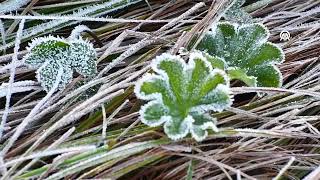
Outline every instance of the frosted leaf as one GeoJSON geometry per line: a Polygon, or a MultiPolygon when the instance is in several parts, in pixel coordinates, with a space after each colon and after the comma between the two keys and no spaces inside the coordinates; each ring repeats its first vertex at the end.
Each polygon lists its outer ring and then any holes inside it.
{"type": "Polygon", "coordinates": [[[195,122],[193,125],[191,129],[191,133],[194,138],[198,141],[201,141],[205,139],[208,134],[207,129],[209,129],[209,128],[216,132],[218,131],[218,129],[215,124],[216,124],[216,119],[212,117],[208,114],[194,112],[193,111],[192,116],[195,120],[195,122]]]}
{"type": "Polygon", "coordinates": [[[32,41],[27,48],[28,52],[24,58],[24,62],[28,65],[32,67],[39,68],[37,71],[37,78],[44,90],[48,92],[53,86],[56,81],[57,74],[59,68],[63,68],[63,76],[61,77],[61,81],[58,87],[60,90],[64,89],[67,84],[72,81],[73,74],[73,70],[75,70],[80,74],[86,77],[92,77],[96,72],[96,60],[97,56],[92,44],[88,42],[81,39],[77,39],[70,41],[57,37],[49,36],[47,37],[37,38],[32,41]]]}
{"type": "Polygon", "coordinates": [[[47,63],[45,63],[36,71],[38,81],[42,84],[41,85],[44,89],[44,90],[48,92],[54,85],[57,79],[59,70],[61,67],[63,70],[63,75],[57,88],[61,90],[64,89],[67,84],[72,80],[72,70],[69,68],[64,67],[56,61],[51,61],[47,63]]]}
{"type": "Polygon", "coordinates": [[[95,75],[97,71],[96,66],[96,59],[97,55],[95,49],[94,49],[92,44],[80,39],[81,40],[72,41],[71,44],[70,48],[71,52],[72,66],[79,74],[81,74],[86,77],[91,77],[95,75]]]}
{"type": "Polygon", "coordinates": [[[24,58],[24,62],[29,65],[33,67],[39,67],[46,61],[50,61],[56,59],[56,56],[59,55],[63,54],[66,56],[65,52],[68,51],[69,44],[63,39],[61,38],[57,38],[52,36],[48,36],[48,37],[37,38],[32,41],[27,48],[28,52],[29,52],[24,58]]]}
{"type": "Polygon", "coordinates": [[[208,59],[214,67],[222,69],[222,66],[227,71],[231,79],[238,79],[250,86],[275,87],[278,87],[282,85],[282,77],[278,68],[273,64],[278,64],[284,62],[284,54],[281,48],[272,43],[268,42],[269,33],[265,26],[261,24],[252,24],[240,26],[236,24],[226,23],[219,23],[214,30],[207,33],[197,47],[197,49],[201,50],[207,53],[206,55],[208,59]],[[262,72],[258,70],[265,68],[262,72]],[[220,64],[224,63],[224,65],[220,64]]]}
{"type": "Polygon", "coordinates": [[[147,74],[136,83],[135,90],[135,94],[139,98],[150,102],[143,106],[140,111],[141,122],[150,126],[158,126],[164,123],[164,130],[168,137],[174,140],[180,139],[190,134],[198,141],[204,140],[207,135],[207,128],[217,132],[214,119],[207,115],[201,115],[206,112],[211,111],[221,111],[232,104],[231,93],[229,89],[229,81],[224,71],[213,68],[206,58],[200,53],[191,53],[188,64],[180,57],[167,54],[163,54],[152,61],[152,68],[155,74],[147,74]]]}
{"type": "Polygon", "coordinates": [[[228,70],[228,74],[230,79],[236,79],[240,80],[249,86],[252,86],[253,87],[257,86],[257,78],[253,76],[248,76],[246,71],[242,70],[244,69],[236,68],[229,68],[228,70]]]}
{"type": "Polygon", "coordinates": [[[223,16],[227,21],[230,21],[238,23],[253,23],[254,21],[252,17],[251,17],[249,13],[245,12],[241,7],[245,2],[245,0],[236,0],[236,1],[233,5],[233,6],[229,8],[223,16]]]}

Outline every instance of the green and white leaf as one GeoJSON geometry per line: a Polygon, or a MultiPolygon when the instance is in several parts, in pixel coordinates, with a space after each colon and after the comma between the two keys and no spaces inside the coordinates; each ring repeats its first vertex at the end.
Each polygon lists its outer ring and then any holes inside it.
{"type": "Polygon", "coordinates": [[[206,55],[213,66],[220,68],[223,66],[228,73],[231,78],[240,80],[250,86],[275,87],[280,87],[282,84],[282,76],[279,70],[275,65],[284,62],[284,54],[281,48],[274,44],[266,41],[269,36],[269,32],[265,26],[257,23],[253,24],[242,25],[227,23],[219,23],[213,30],[208,32],[196,48],[210,54],[206,55]],[[225,61],[218,61],[216,57],[222,58],[225,61]],[[257,82],[254,82],[255,78],[257,82]]]}
{"type": "Polygon", "coordinates": [[[59,83],[58,89],[60,90],[64,89],[67,84],[71,82],[73,75],[73,70],[75,70],[80,74],[86,77],[92,77],[96,72],[96,60],[97,56],[92,44],[88,42],[81,39],[77,39],[70,41],[64,39],[59,37],[48,36],[48,37],[37,38],[32,41],[27,48],[28,52],[23,59],[26,64],[30,66],[35,68],[39,68],[36,73],[37,74],[37,78],[44,90],[48,92],[53,86],[56,81],[58,71],[61,67],[63,71],[63,75],[59,83]]]}
{"type": "Polygon", "coordinates": [[[211,65],[202,53],[195,52],[190,54],[189,62],[185,63],[181,57],[168,54],[163,54],[155,59],[152,63],[152,68],[155,74],[147,74],[137,82],[135,89],[135,93],[139,99],[150,101],[140,109],[140,116],[143,123],[153,127],[164,124],[164,130],[168,137],[174,140],[182,139],[189,134],[198,141],[204,140],[207,135],[207,129],[211,129],[214,131],[218,131],[215,123],[215,119],[204,113],[211,111],[221,111],[232,104],[232,100],[231,93],[229,89],[229,80],[224,71],[217,69],[213,69],[211,65]]]}
{"type": "Polygon", "coordinates": [[[231,8],[229,8],[223,16],[227,21],[229,21],[239,23],[253,23],[254,21],[250,14],[243,10],[241,7],[245,2],[245,0],[236,0],[236,1],[231,8]]]}

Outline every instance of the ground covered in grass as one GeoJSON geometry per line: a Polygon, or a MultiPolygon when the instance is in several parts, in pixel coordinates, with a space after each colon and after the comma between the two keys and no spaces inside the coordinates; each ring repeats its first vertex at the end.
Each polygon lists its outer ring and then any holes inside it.
{"type": "Polygon", "coordinates": [[[5,0],[0,5],[1,54],[0,59],[0,115],[1,119],[0,134],[0,179],[99,179],[103,178],[120,179],[297,179],[316,179],[320,177],[320,131],[320,82],[320,2],[316,0],[248,0],[239,6],[236,14],[229,13],[237,2],[230,0],[213,1],[167,0],[74,0],[70,1],[62,0],[5,0]],[[218,133],[210,132],[207,138],[199,143],[189,136],[175,141],[168,138],[161,126],[150,127],[142,123],[139,114],[140,107],[146,102],[137,98],[134,92],[135,83],[145,74],[152,71],[149,63],[157,56],[165,52],[184,57],[195,47],[196,40],[200,40],[212,25],[228,20],[239,23],[256,22],[264,24],[270,31],[269,41],[276,44],[284,50],[285,62],[277,65],[283,76],[283,87],[273,88],[239,86],[239,82],[232,82],[231,90],[234,97],[233,105],[222,112],[212,112],[211,116],[217,118],[217,125],[222,131],[218,133]],[[50,35],[68,38],[72,31],[92,43],[97,55],[97,71],[93,77],[86,77],[84,70],[74,71],[73,76],[63,89],[45,91],[36,78],[37,67],[29,66],[23,59],[28,52],[26,48],[30,42],[36,38],[50,35]],[[284,31],[289,32],[291,36],[289,40],[280,39],[280,33],[284,31]],[[79,24],[87,26],[81,34],[73,31],[79,24]]]}

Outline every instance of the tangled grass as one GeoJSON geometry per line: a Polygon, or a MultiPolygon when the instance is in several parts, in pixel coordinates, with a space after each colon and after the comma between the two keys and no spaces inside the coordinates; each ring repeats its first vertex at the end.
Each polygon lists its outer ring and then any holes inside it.
{"type": "Polygon", "coordinates": [[[32,1],[17,9],[15,14],[0,14],[1,45],[0,68],[0,114],[1,118],[0,135],[0,179],[92,179],[96,178],[129,179],[284,179],[315,179],[320,176],[320,148],[319,144],[320,112],[320,65],[319,61],[320,51],[320,2],[316,0],[271,0],[249,1],[244,5],[244,9],[259,22],[267,26],[271,34],[269,40],[283,48],[285,55],[285,62],[279,66],[285,80],[282,88],[273,88],[235,87],[231,89],[235,96],[234,105],[223,112],[214,114],[218,119],[218,127],[225,129],[223,134],[209,134],[205,141],[198,143],[190,138],[173,142],[166,137],[161,127],[149,127],[141,124],[137,111],[143,103],[133,95],[133,87],[137,79],[150,70],[149,62],[156,56],[167,51],[178,55],[180,48],[189,46],[193,39],[201,39],[211,24],[219,21],[232,2],[227,0],[202,2],[185,0],[113,1],[79,0],[70,1],[56,0],[32,1]],[[68,37],[76,24],[88,25],[94,35],[86,33],[81,34],[94,43],[98,56],[98,73],[96,77],[85,83],[83,76],[78,76],[62,91],[45,93],[39,83],[35,81],[35,69],[29,68],[22,61],[27,43],[33,38],[51,34],[68,37]],[[282,30],[290,31],[291,37],[290,41],[281,41],[279,35],[282,30]],[[241,130],[237,135],[229,127],[241,130]],[[256,96],[254,92],[262,92],[264,96],[256,96]]]}

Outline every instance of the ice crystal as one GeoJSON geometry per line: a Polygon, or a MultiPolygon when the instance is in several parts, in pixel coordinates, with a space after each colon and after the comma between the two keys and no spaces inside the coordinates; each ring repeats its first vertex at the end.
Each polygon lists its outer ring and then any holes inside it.
{"type": "Polygon", "coordinates": [[[44,90],[48,92],[53,86],[56,81],[57,75],[60,68],[62,68],[63,74],[60,82],[58,87],[60,90],[64,89],[67,84],[72,80],[73,74],[73,70],[75,70],[80,74],[86,77],[90,77],[96,74],[96,53],[94,48],[92,44],[80,38],[78,39],[73,39],[69,41],[58,37],[49,36],[45,37],[34,39],[27,49],[28,51],[27,55],[24,58],[25,63],[33,67],[38,68],[37,73],[37,78],[44,90]]]}
{"type": "Polygon", "coordinates": [[[221,111],[231,105],[232,100],[230,95],[228,79],[224,71],[217,69],[213,69],[205,57],[200,53],[191,53],[188,64],[187,65],[181,57],[168,54],[163,54],[155,59],[152,63],[152,68],[155,74],[147,74],[137,82],[135,89],[135,93],[139,99],[150,101],[140,109],[140,114],[141,120],[143,123],[153,127],[164,124],[164,130],[168,137],[174,140],[180,139],[191,133],[192,137],[199,141],[204,140],[208,134],[207,129],[211,129],[216,132],[218,130],[215,124],[215,119],[208,114],[209,111],[221,111]]]}
{"type": "Polygon", "coordinates": [[[250,86],[275,87],[278,87],[282,85],[282,76],[280,70],[274,65],[283,62],[284,58],[284,54],[281,48],[272,43],[268,42],[269,33],[265,26],[257,23],[253,24],[243,25],[240,26],[236,24],[226,23],[219,23],[212,32],[210,30],[196,48],[207,53],[206,55],[208,59],[214,67],[226,70],[228,73],[231,79],[238,79],[250,86]]]}

